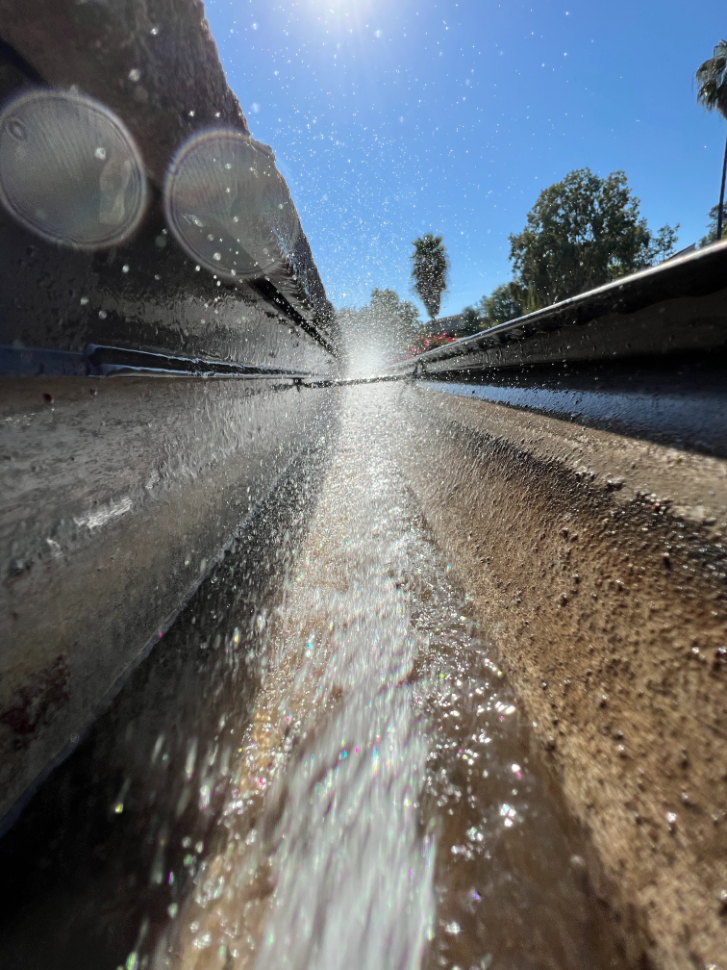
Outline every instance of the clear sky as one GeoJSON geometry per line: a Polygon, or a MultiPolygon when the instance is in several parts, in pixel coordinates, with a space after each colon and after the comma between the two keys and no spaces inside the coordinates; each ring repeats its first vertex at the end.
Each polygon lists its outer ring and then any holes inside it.
{"type": "Polygon", "coordinates": [[[588,166],[601,175],[623,168],[651,228],[680,222],[679,247],[686,246],[704,234],[707,210],[717,202],[727,124],[696,105],[693,72],[727,31],[726,0],[705,0],[695,5],[684,0],[502,0],[206,0],[206,12],[225,70],[256,138],[271,145],[288,182],[330,299],[338,307],[366,303],[372,286],[389,287],[412,300],[408,261],[412,239],[426,230],[442,234],[451,257],[451,281],[441,315],[456,313],[510,278],[508,234],[520,230],[539,191],[575,168],[588,166]]]}

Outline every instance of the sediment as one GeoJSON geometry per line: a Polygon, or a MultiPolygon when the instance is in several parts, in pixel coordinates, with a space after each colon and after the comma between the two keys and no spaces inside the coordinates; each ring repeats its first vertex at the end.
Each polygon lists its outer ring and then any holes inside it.
{"type": "Polygon", "coordinates": [[[589,877],[601,899],[612,909],[633,965],[664,969],[724,965],[727,960],[727,914],[720,895],[727,885],[727,603],[725,588],[727,517],[727,469],[722,461],[492,404],[410,387],[402,393],[400,462],[458,576],[474,598],[481,621],[492,631],[504,666],[526,705],[544,756],[590,841],[589,877]]]}

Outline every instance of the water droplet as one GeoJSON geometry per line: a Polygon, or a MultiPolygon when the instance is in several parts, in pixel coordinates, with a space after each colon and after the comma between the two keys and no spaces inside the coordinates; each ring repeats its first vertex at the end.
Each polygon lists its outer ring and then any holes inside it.
{"type": "Polygon", "coordinates": [[[24,141],[27,139],[27,135],[25,126],[21,120],[17,118],[11,118],[8,123],[8,130],[13,137],[20,141],[24,141]]]}
{"type": "Polygon", "coordinates": [[[178,240],[192,258],[213,273],[218,272],[223,279],[235,277],[252,278],[275,269],[282,258],[280,249],[293,250],[300,229],[286,202],[288,197],[282,181],[271,177],[275,172],[268,155],[259,150],[237,131],[219,130],[195,135],[178,151],[168,172],[164,187],[164,203],[168,224],[178,240]],[[191,229],[187,217],[191,208],[206,226],[215,225],[219,230],[207,242],[217,244],[209,247],[191,229]],[[272,225],[275,238],[280,240],[280,247],[270,245],[272,225]],[[240,252],[240,243],[247,254],[236,260],[235,251],[240,252]],[[215,250],[221,254],[218,259],[212,254],[215,250]]]}
{"type": "Polygon", "coordinates": [[[189,781],[193,777],[196,761],[198,743],[196,738],[192,740],[189,746],[185,763],[185,770],[184,768],[185,778],[189,781]]]}
{"type": "Polygon", "coordinates": [[[128,77],[131,82],[135,83],[139,81],[141,77],[141,72],[139,68],[135,68],[129,71],[128,77]]]}
{"type": "Polygon", "coordinates": [[[36,89],[19,94],[0,114],[0,201],[13,217],[27,229],[54,243],[89,250],[112,247],[122,243],[139,224],[145,209],[147,190],[141,157],[130,135],[119,118],[98,102],[77,93],[51,89],[36,89]]]}

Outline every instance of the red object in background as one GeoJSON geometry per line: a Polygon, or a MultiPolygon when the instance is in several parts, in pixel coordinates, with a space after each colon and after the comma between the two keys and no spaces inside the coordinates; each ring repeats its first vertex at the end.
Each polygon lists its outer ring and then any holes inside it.
{"type": "Polygon", "coordinates": [[[454,341],[455,338],[448,332],[444,332],[430,337],[422,337],[409,347],[402,359],[408,359],[435,348],[454,341]]]}

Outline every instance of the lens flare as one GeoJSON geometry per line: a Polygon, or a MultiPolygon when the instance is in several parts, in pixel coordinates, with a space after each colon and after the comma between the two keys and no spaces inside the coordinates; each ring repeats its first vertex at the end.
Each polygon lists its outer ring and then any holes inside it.
{"type": "Polygon", "coordinates": [[[300,232],[298,220],[283,179],[276,170],[272,154],[241,133],[229,130],[214,130],[195,135],[182,146],[172,162],[165,181],[164,203],[168,224],[176,239],[192,258],[216,275],[229,280],[261,277],[281,269],[300,232]]]}
{"type": "Polygon", "coordinates": [[[147,187],[141,157],[131,136],[119,118],[102,105],[85,96],[58,90],[35,90],[21,95],[6,105],[0,114],[0,201],[14,219],[39,236],[54,243],[82,250],[95,250],[115,246],[126,240],[138,226],[146,207],[147,187]]]}

